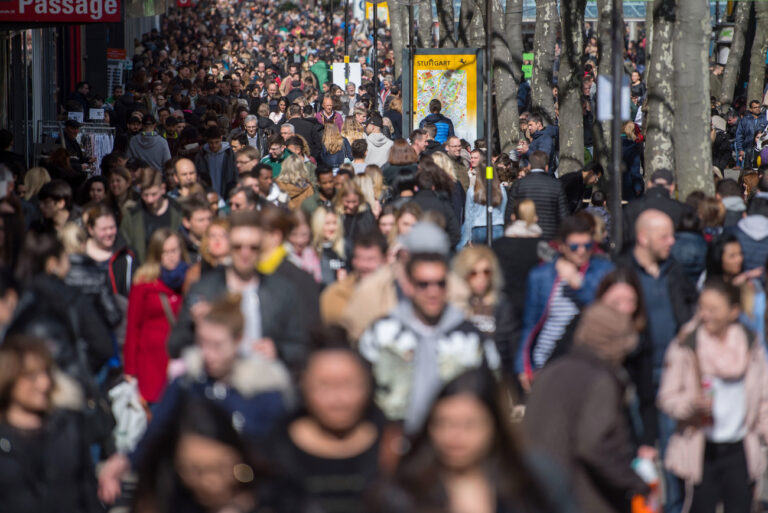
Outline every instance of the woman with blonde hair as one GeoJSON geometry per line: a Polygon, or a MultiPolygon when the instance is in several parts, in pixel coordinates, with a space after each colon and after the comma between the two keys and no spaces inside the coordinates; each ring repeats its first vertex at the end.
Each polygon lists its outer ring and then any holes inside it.
{"type": "MultiPolygon", "coordinates": [[[[433,161],[445,174],[449,178],[452,185],[450,192],[451,204],[455,214],[460,221],[463,217],[466,200],[466,192],[456,173],[456,164],[445,152],[435,152],[430,155],[433,161]]],[[[469,178],[466,170],[461,168],[468,183],[469,178]]]]}
{"type": "Polygon", "coordinates": [[[384,118],[389,119],[393,127],[393,131],[392,135],[394,139],[402,138],[402,100],[398,97],[394,97],[389,102],[388,109],[383,113],[384,118]]]}
{"type": "Polygon", "coordinates": [[[275,182],[280,189],[288,195],[289,201],[288,205],[291,210],[295,210],[299,208],[304,200],[314,194],[314,191],[308,177],[305,165],[303,159],[299,156],[291,154],[282,162],[280,175],[276,178],[275,182]]]}
{"type": "MultiPolygon", "coordinates": [[[[470,176],[470,185],[467,191],[465,206],[465,221],[463,226],[462,241],[474,244],[484,244],[487,240],[487,209],[492,209],[492,231],[491,235],[493,240],[503,237],[504,227],[504,216],[507,200],[506,188],[502,187],[496,172],[491,182],[491,204],[487,205],[486,181],[484,177],[470,176]]],[[[460,242],[460,247],[464,246],[460,242]]]]}
{"type": "Polygon", "coordinates": [[[529,199],[525,199],[514,205],[514,211],[511,217],[511,223],[506,227],[504,235],[507,237],[540,237],[542,233],[542,229],[538,225],[538,217],[536,211],[535,203],[529,199]]]}
{"type": "Polygon", "coordinates": [[[343,137],[334,123],[326,123],[324,129],[322,140],[322,150],[320,156],[320,162],[333,168],[337,168],[347,161],[351,161],[351,146],[348,140],[343,137]]]}
{"type": "Polygon", "coordinates": [[[546,248],[546,242],[542,240],[542,230],[539,226],[535,203],[529,199],[525,199],[516,203],[508,225],[503,237],[494,241],[493,248],[499,261],[505,277],[505,291],[517,313],[522,316],[523,307],[525,300],[525,287],[518,286],[520,276],[526,276],[539,262],[538,250],[540,245],[546,248]]]}
{"type": "Polygon", "coordinates": [[[312,237],[312,246],[320,259],[321,271],[321,283],[326,286],[346,276],[346,257],[343,219],[333,210],[320,207],[314,211],[311,219],[312,237]]]}
{"type": "Polygon", "coordinates": [[[381,205],[375,193],[375,186],[373,178],[367,174],[359,174],[354,177],[353,181],[360,190],[365,198],[366,203],[369,205],[374,216],[378,218],[381,211],[381,205]]]}
{"type": "Polygon", "coordinates": [[[352,116],[348,116],[344,121],[342,127],[341,135],[351,143],[359,139],[365,139],[365,134],[363,126],[352,116]]]}
{"type": "Polygon", "coordinates": [[[51,181],[50,175],[46,169],[42,167],[33,167],[27,171],[27,172],[24,176],[24,187],[25,189],[23,198],[27,201],[33,201],[43,186],[51,181]]]}
{"type": "Polygon", "coordinates": [[[372,179],[373,183],[373,189],[374,197],[379,201],[381,201],[384,195],[386,189],[384,184],[383,175],[379,166],[375,164],[371,164],[366,166],[364,174],[372,179]]]}
{"type": "Polygon", "coordinates": [[[166,385],[167,377],[168,356],[166,344],[171,329],[181,308],[182,300],[181,289],[183,285],[187,269],[185,246],[179,234],[166,228],[160,228],[153,233],[149,241],[145,263],[137,270],[129,297],[127,316],[127,326],[124,350],[124,368],[127,379],[136,379],[142,396],[149,404],[158,402],[166,385]]]}
{"type": "Polygon", "coordinates": [[[463,249],[455,258],[453,262],[453,272],[465,282],[466,288],[464,296],[459,299],[457,304],[464,312],[468,320],[485,335],[489,338],[494,338],[497,333],[497,320],[503,315],[502,322],[508,324],[512,322],[511,318],[505,317],[511,314],[507,301],[502,292],[504,280],[498,260],[492,249],[486,246],[476,246],[463,249]],[[506,308],[496,309],[503,304],[506,308]]]}
{"type": "Polygon", "coordinates": [[[341,185],[337,191],[334,203],[334,207],[336,212],[342,219],[344,230],[345,243],[347,248],[351,248],[357,234],[365,233],[376,226],[375,218],[366,200],[365,196],[358,186],[353,181],[346,181],[341,185]]]}

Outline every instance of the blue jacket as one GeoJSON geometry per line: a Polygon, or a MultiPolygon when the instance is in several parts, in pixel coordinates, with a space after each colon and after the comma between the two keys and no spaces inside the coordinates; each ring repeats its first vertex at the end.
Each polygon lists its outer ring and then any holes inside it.
{"type": "Polygon", "coordinates": [[[746,151],[755,146],[754,138],[757,133],[763,131],[768,125],[768,119],[763,111],[756,119],[752,114],[747,114],[739,120],[736,131],[735,140],[734,142],[736,151],[746,151]]]}
{"type": "MultiPolygon", "coordinates": [[[[558,128],[554,125],[549,125],[538,131],[533,134],[532,138],[526,158],[530,159],[533,152],[539,150],[545,152],[548,156],[551,159],[555,146],[555,139],[558,135],[558,128]]],[[[549,173],[553,172],[551,169],[549,173]]]]}
{"type": "Polygon", "coordinates": [[[434,139],[441,144],[444,144],[448,138],[455,135],[452,121],[445,116],[439,113],[432,113],[425,117],[419,124],[419,128],[423,129],[424,125],[428,123],[434,124],[436,126],[437,132],[434,139]]]}
{"type": "MultiPolygon", "coordinates": [[[[525,305],[523,315],[523,326],[515,366],[515,370],[517,374],[524,372],[525,352],[531,354],[535,345],[535,340],[545,321],[551,294],[553,290],[557,276],[555,265],[556,259],[551,262],[540,264],[529,273],[527,283],[525,305]]],[[[604,276],[614,268],[613,263],[603,258],[593,256],[590,260],[585,271],[582,285],[580,289],[574,290],[566,285],[565,294],[581,307],[586,306],[594,300],[597,288],[604,276]]]]}

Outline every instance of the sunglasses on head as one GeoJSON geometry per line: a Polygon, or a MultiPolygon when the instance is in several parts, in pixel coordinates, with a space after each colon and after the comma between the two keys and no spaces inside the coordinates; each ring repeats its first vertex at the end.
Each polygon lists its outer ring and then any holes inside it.
{"type": "Polygon", "coordinates": [[[421,290],[426,290],[431,286],[435,286],[441,289],[446,289],[446,280],[444,279],[442,280],[424,281],[418,280],[414,281],[415,287],[421,290]]]}
{"type": "Polygon", "coordinates": [[[568,244],[568,249],[569,247],[570,251],[575,252],[579,250],[579,248],[583,248],[587,251],[589,251],[593,249],[593,242],[587,242],[589,243],[579,244],[568,244]]]}

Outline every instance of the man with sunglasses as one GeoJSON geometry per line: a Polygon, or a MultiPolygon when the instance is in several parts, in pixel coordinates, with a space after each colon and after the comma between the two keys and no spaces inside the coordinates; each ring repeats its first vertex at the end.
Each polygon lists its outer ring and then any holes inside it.
{"type": "Polygon", "coordinates": [[[598,285],[604,276],[613,269],[613,264],[608,260],[594,255],[594,242],[592,226],[582,214],[566,218],[561,224],[558,237],[559,253],[553,261],[541,264],[530,272],[527,283],[520,348],[517,356],[516,371],[523,387],[529,389],[533,374],[552,358],[566,352],[571,334],[569,329],[582,308],[594,300],[598,285]]]}
{"type": "MultiPolygon", "coordinates": [[[[405,265],[405,278],[400,282],[404,297],[389,315],[373,323],[360,339],[359,349],[364,358],[371,362],[377,385],[376,402],[390,420],[403,421],[407,433],[417,432],[421,426],[433,400],[443,384],[462,373],[487,363],[492,370],[500,366],[500,357],[493,342],[484,339],[474,326],[466,320],[459,309],[448,303],[447,289],[449,270],[446,256],[449,242],[445,233],[435,226],[431,233],[423,233],[423,238],[440,238],[445,252],[413,252],[405,265]]],[[[418,223],[411,231],[422,231],[418,223]]]]}
{"type": "Polygon", "coordinates": [[[304,353],[306,339],[302,323],[295,321],[295,302],[299,294],[291,282],[277,275],[266,276],[259,273],[256,268],[260,258],[263,231],[259,226],[259,213],[252,211],[232,213],[229,237],[231,257],[231,265],[218,267],[203,275],[200,280],[190,288],[168,342],[169,355],[173,358],[179,358],[185,348],[193,344],[195,322],[207,314],[211,304],[221,299],[227,294],[237,294],[242,297],[240,307],[245,318],[244,334],[240,349],[244,353],[259,353],[269,358],[278,358],[290,368],[297,371],[298,362],[304,353]]]}

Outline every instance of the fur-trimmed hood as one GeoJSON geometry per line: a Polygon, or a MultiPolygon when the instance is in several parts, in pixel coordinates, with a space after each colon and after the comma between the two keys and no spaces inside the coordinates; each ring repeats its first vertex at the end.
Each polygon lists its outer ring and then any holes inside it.
{"type": "MultiPolygon", "coordinates": [[[[239,356],[236,362],[228,385],[234,388],[244,397],[252,397],[263,392],[280,391],[287,406],[294,405],[294,393],[289,374],[282,362],[269,360],[258,355],[250,355],[248,356],[239,356]]],[[[204,369],[202,355],[199,349],[195,347],[191,347],[184,351],[182,356],[186,369],[185,375],[196,381],[206,381],[208,377],[204,369]]]]}
{"type": "Polygon", "coordinates": [[[75,411],[79,411],[83,409],[85,404],[85,397],[81,385],[73,378],[60,370],[56,369],[53,373],[54,390],[52,396],[52,405],[56,408],[75,411]]]}

